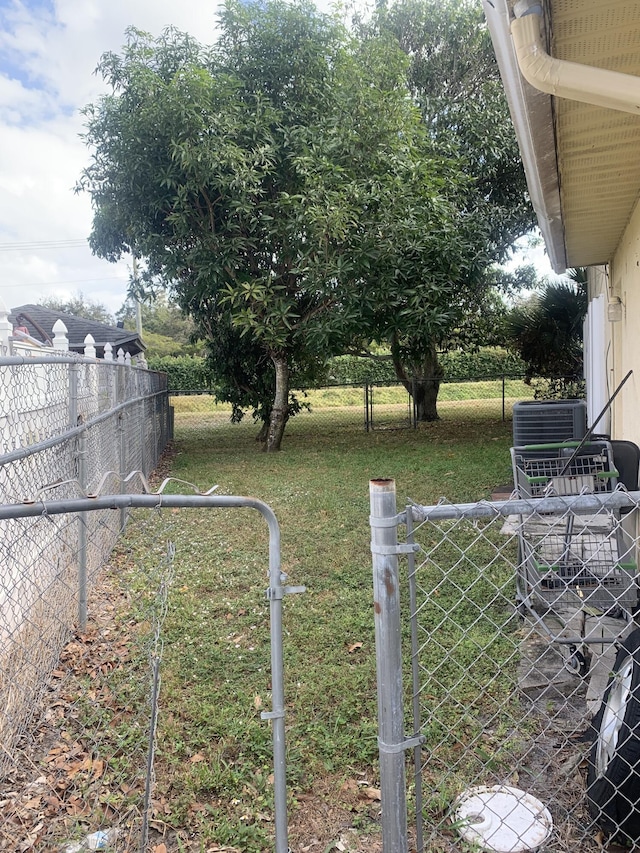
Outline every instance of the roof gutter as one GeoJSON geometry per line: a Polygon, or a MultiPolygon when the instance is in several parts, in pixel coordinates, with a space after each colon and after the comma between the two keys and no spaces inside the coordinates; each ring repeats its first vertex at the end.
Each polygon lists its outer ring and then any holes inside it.
{"type": "Polygon", "coordinates": [[[555,272],[563,273],[567,267],[553,127],[550,97],[529,85],[523,78],[520,72],[510,30],[511,16],[507,0],[483,0],[485,15],[493,43],[522,157],[530,197],[547,249],[550,262],[555,272]]]}
{"type": "MultiPolygon", "coordinates": [[[[534,4],[527,7],[511,24],[511,32],[520,71],[526,80],[535,88],[548,94],[597,106],[640,115],[640,77],[621,73],[601,68],[553,58],[545,51],[541,34],[542,9],[540,5],[534,4]]],[[[514,11],[518,15],[518,3],[514,11]]]]}

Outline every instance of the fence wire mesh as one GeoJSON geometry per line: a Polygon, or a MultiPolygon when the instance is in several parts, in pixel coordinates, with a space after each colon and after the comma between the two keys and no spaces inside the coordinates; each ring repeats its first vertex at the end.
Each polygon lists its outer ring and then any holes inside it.
{"type": "MultiPolygon", "coordinates": [[[[21,505],[0,505],[0,518],[9,528],[15,524],[22,530],[61,518],[77,518],[108,513],[118,518],[123,507],[136,507],[107,563],[88,576],[87,622],[81,627],[70,619],[68,606],[60,613],[50,607],[46,620],[36,624],[26,615],[20,630],[7,638],[7,655],[0,660],[0,684],[14,704],[4,712],[1,747],[4,759],[0,783],[0,849],[15,853],[29,849],[70,853],[106,847],[115,851],[202,850],[203,839],[190,825],[196,821],[192,811],[181,815],[185,794],[181,790],[171,744],[165,732],[178,730],[170,720],[181,717],[179,701],[164,718],[164,741],[158,734],[158,720],[162,718],[160,679],[166,633],[165,618],[171,614],[176,547],[184,563],[184,541],[191,543],[191,527],[202,523],[202,518],[180,516],[179,509],[256,508],[268,523],[269,543],[267,604],[259,608],[269,614],[265,628],[271,637],[269,686],[273,708],[261,714],[272,730],[272,773],[269,785],[275,813],[263,817],[275,827],[275,853],[287,852],[281,608],[284,595],[303,589],[282,586],[278,524],[269,508],[256,499],[213,495],[118,494],[21,505]]],[[[65,600],[78,603],[78,571],[61,571],[55,585],[64,588],[65,600]]],[[[202,763],[202,772],[212,778],[218,770],[208,767],[203,754],[192,759],[202,763]]],[[[52,584],[40,592],[43,611],[50,605],[52,584]]],[[[190,632],[194,643],[202,644],[197,625],[190,632]]],[[[77,567],[78,554],[69,554],[77,567]]]]}
{"type": "MultiPolygon", "coordinates": [[[[173,572],[173,548],[166,544],[164,556],[156,563],[147,563],[146,567],[127,565],[125,552],[115,553],[107,570],[93,580],[88,609],[89,617],[83,630],[69,632],[66,619],[56,620],[54,613],[32,638],[29,647],[16,637],[13,644],[13,690],[19,707],[30,699],[28,725],[7,707],[2,735],[4,760],[0,789],[2,816],[0,823],[0,850],[78,851],[106,846],[114,850],[145,850],[154,805],[150,797],[151,761],[155,739],[154,719],[157,711],[159,662],[162,654],[161,634],[173,572]],[[31,663],[42,658],[38,647],[44,645],[49,649],[49,672],[31,663]]],[[[9,674],[4,660],[1,673],[4,684],[9,674]]],[[[69,596],[74,597],[74,584],[70,583],[69,596]]]]}
{"type": "MultiPolygon", "coordinates": [[[[408,560],[400,560],[401,641],[405,677],[400,712],[410,733],[399,748],[413,748],[414,769],[406,793],[416,816],[407,838],[390,842],[390,850],[446,851],[505,850],[576,851],[601,850],[605,839],[633,843],[640,841],[640,637],[634,618],[637,602],[635,558],[638,542],[636,523],[640,494],[617,491],[602,497],[582,495],[472,505],[410,506],[399,518],[406,522],[408,560]]],[[[377,547],[384,563],[393,550],[377,547]]],[[[381,758],[393,749],[382,743],[381,758]]]]}
{"type": "MultiPolygon", "coordinates": [[[[328,386],[294,393],[302,408],[287,424],[287,434],[294,434],[309,429],[309,423],[326,432],[399,430],[420,428],[426,424],[417,422],[410,395],[403,384],[373,383],[328,386]]],[[[440,419],[454,423],[462,417],[476,416],[511,421],[513,405],[518,401],[533,398],[534,390],[521,379],[500,378],[464,382],[442,381],[438,397],[437,410],[440,419]]],[[[195,392],[189,393],[172,392],[172,404],[186,430],[213,424],[220,425],[229,423],[231,416],[231,406],[215,402],[214,396],[195,392]]],[[[258,428],[247,414],[238,428],[251,427],[257,434],[258,428]]]]}
{"type": "MultiPolygon", "coordinates": [[[[103,759],[95,759],[95,750],[87,749],[74,725],[75,713],[68,697],[82,680],[90,679],[96,690],[103,673],[97,663],[86,663],[88,651],[105,647],[99,622],[87,623],[89,595],[95,595],[98,572],[113,548],[127,518],[124,511],[47,514],[45,503],[38,517],[0,517],[0,560],[4,569],[0,581],[0,707],[0,774],[5,819],[0,828],[0,848],[9,850],[46,849],[53,832],[70,830],[68,821],[94,808],[88,793],[99,787],[106,771],[103,759]],[[39,775],[33,778],[30,751],[37,742],[47,755],[39,775]]],[[[171,424],[165,376],[156,373],[68,354],[0,357],[0,505],[30,506],[39,501],[71,500],[97,492],[109,482],[123,491],[127,472],[137,472],[125,487],[140,491],[169,440],[171,424]]],[[[107,598],[100,605],[112,610],[107,598]]]]}

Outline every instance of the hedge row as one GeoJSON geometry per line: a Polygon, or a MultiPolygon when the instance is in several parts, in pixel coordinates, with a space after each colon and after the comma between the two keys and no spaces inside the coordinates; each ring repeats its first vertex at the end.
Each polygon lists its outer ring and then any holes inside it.
{"type": "MultiPolygon", "coordinates": [[[[449,352],[439,356],[445,380],[463,381],[499,377],[503,375],[512,376],[522,376],[525,371],[525,366],[521,359],[506,350],[499,348],[485,348],[475,352],[449,352]]],[[[338,384],[363,384],[368,381],[373,382],[396,382],[397,378],[390,359],[379,360],[352,356],[340,356],[331,360],[328,369],[328,382],[338,384]]]]}
{"type": "MultiPolygon", "coordinates": [[[[453,352],[443,354],[440,359],[446,380],[463,381],[503,376],[523,376],[526,367],[518,357],[501,348],[485,348],[473,353],[453,352]]],[[[366,381],[395,383],[397,379],[390,360],[365,358],[352,356],[340,356],[330,360],[324,384],[350,384],[363,385],[366,381]]],[[[169,389],[173,391],[194,391],[208,389],[211,383],[205,368],[205,359],[197,356],[149,357],[149,368],[167,373],[169,389]]]]}
{"type": "Polygon", "coordinates": [[[208,389],[211,383],[205,367],[205,359],[199,356],[151,356],[148,360],[149,369],[166,373],[168,378],[168,387],[170,391],[198,391],[208,389]]]}

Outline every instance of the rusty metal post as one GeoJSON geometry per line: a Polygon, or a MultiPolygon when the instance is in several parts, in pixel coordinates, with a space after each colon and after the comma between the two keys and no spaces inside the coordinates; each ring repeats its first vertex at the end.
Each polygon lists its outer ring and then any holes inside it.
{"type": "Polygon", "coordinates": [[[383,853],[407,853],[407,813],[404,751],[407,747],[404,731],[403,710],[402,664],[397,528],[395,481],[390,479],[370,480],[370,515],[373,573],[378,709],[378,737],[381,790],[383,853]]]}

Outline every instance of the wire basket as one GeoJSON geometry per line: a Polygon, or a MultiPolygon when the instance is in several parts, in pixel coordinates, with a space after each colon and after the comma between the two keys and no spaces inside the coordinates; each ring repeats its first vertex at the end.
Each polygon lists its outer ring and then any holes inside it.
{"type": "Polygon", "coordinates": [[[530,445],[511,448],[514,482],[519,495],[527,497],[566,496],[570,495],[606,493],[615,490],[618,480],[618,473],[613,462],[613,454],[610,443],[606,441],[595,441],[580,447],[578,442],[570,442],[558,444],[530,445]]]}

